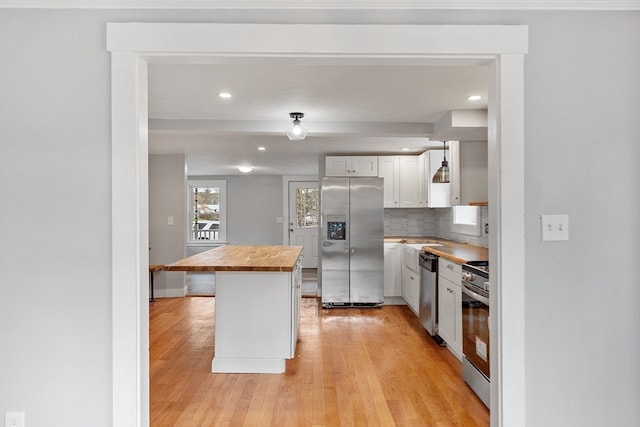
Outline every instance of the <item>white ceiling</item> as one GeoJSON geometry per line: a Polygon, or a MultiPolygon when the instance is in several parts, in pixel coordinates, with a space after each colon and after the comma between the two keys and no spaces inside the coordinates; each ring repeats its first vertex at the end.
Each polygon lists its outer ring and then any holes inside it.
{"type": "Polygon", "coordinates": [[[236,168],[240,165],[255,166],[254,174],[283,174],[294,175],[317,174],[319,155],[344,153],[363,154],[419,153],[430,147],[442,147],[433,131],[435,122],[449,110],[486,109],[487,81],[488,72],[485,66],[438,66],[324,65],[269,63],[193,64],[153,63],[149,67],[149,150],[151,154],[186,153],[190,175],[226,175],[239,173],[236,168]],[[289,112],[301,111],[306,115],[302,121],[309,133],[305,141],[289,141],[284,133],[291,122],[289,112]],[[234,96],[230,99],[220,99],[217,94],[226,90],[234,96]],[[467,101],[467,95],[482,95],[481,101],[467,101]],[[266,146],[266,151],[257,151],[258,146],[266,146]]]}

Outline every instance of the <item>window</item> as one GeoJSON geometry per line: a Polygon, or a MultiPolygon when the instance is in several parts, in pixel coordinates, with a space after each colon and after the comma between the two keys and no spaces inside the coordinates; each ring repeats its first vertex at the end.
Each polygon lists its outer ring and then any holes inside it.
{"type": "Polygon", "coordinates": [[[476,206],[452,206],[452,231],[456,233],[478,236],[481,236],[481,219],[480,208],[476,206]]]}
{"type": "Polygon", "coordinates": [[[201,244],[222,243],[226,243],[226,181],[222,180],[189,180],[188,183],[188,220],[187,241],[192,244],[196,243],[201,244]]]}
{"type": "Polygon", "coordinates": [[[296,188],[296,214],[297,228],[313,228],[318,226],[318,188],[296,188]]]}

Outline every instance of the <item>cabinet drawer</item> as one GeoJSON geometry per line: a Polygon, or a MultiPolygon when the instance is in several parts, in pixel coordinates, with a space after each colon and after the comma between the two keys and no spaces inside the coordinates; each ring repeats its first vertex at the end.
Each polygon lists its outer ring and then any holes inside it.
{"type": "Polygon", "coordinates": [[[438,273],[452,282],[460,287],[461,277],[461,265],[451,261],[445,259],[441,257],[438,260],[438,273]]]}

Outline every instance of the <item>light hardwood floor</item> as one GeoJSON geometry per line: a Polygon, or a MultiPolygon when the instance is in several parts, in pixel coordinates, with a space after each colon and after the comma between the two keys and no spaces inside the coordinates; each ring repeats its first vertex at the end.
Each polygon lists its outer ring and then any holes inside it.
{"type": "Polygon", "coordinates": [[[299,339],[295,359],[287,361],[286,374],[214,374],[210,372],[213,349],[215,297],[188,297],[156,300],[150,307],[150,361],[151,423],[152,427],[169,426],[318,426],[470,426],[489,426],[489,412],[461,379],[461,365],[446,349],[436,345],[406,306],[385,306],[379,309],[323,309],[318,298],[303,298],[299,339]]]}

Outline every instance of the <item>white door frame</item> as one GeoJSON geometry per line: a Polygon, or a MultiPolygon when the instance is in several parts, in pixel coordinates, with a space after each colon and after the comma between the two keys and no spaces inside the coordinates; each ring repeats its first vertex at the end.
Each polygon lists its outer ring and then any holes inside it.
{"type": "Polygon", "coordinates": [[[291,182],[302,182],[306,181],[313,182],[317,182],[319,186],[319,180],[317,176],[305,175],[283,175],[283,219],[284,223],[282,233],[283,231],[283,239],[282,241],[284,245],[289,244],[289,229],[288,225],[290,221],[289,216],[289,207],[290,203],[288,193],[289,195],[289,186],[291,182]]]}
{"type": "MultiPolygon", "coordinates": [[[[315,184],[318,189],[320,184],[317,178],[308,177],[299,179],[294,179],[290,176],[283,176],[283,201],[284,205],[282,209],[286,209],[284,215],[284,228],[283,243],[286,245],[292,245],[291,239],[292,234],[289,230],[294,226],[292,224],[295,219],[290,216],[291,209],[291,205],[294,201],[291,197],[291,184],[296,183],[302,183],[306,182],[315,184]]],[[[303,260],[303,268],[307,268],[309,264],[303,260]]],[[[315,229],[316,235],[316,241],[317,237],[318,228],[315,229]]],[[[315,267],[312,268],[317,268],[317,259],[316,259],[315,267]]],[[[307,252],[309,248],[305,248],[307,252]]],[[[310,255],[306,252],[305,252],[308,256],[310,255]]]]}
{"type": "Polygon", "coordinates": [[[491,232],[489,238],[492,282],[491,351],[491,425],[496,426],[525,425],[524,260],[524,57],[528,48],[528,27],[496,25],[359,25],[108,23],[107,28],[107,49],[112,55],[112,293],[113,354],[113,425],[145,426],[149,424],[149,385],[147,280],[148,248],[147,179],[147,63],[155,61],[180,61],[189,56],[191,60],[237,62],[248,61],[275,61],[317,64],[399,65],[480,64],[489,65],[489,220],[491,232]]]}

